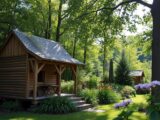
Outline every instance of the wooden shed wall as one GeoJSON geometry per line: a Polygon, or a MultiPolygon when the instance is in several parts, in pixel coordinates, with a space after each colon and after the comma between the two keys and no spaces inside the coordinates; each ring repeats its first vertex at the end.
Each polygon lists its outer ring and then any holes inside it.
{"type": "MultiPolygon", "coordinates": [[[[49,85],[55,84],[56,86],[58,77],[55,66],[53,65],[47,65],[41,70],[44,71],[45,71],[45,79],[44,84],[51,84],[49,85]]],[[[29,89],[32,90],[33,90],[34,82],[34,75],[33,71],[30,70],[29,75],[29,89]]]]}
{"type": "Polygon", "coordinates": [[[47,81],[44,81],[48,84],[55,84],[56,86],[57,83],[58,75],[56,71],[56,69],[54,65],[48,65],[43,69],[45,72],[45,80],[47,81]]]}
{"type": "Polygon", "coordinates": [[[6,45],[2,50],[0,53],[0,56],[6,57],[13,56],[19,56],[26,55],[26,53],[25,49],[20,41],[18,40],[16,36],[12,35],[11,36],[8,41],[6,45]]]}
{"type": "Polygon", "coordinates": [[[5,97],[24,98],[26,95],[26,89],[27,73],[27,57],[25,56],[19,56],[17,57],[0,57],[0,96],[5,97]]]}

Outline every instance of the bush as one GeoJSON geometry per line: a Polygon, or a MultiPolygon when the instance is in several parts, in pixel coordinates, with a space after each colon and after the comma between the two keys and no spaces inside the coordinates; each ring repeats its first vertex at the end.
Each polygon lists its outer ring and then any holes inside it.
{"type": "Polygon", "coordinates": [[[78,94],[86,101],[86,102],[92,104],[93,105],[97,105],[98,104],[97,97],[98,91],[94,89],[85,89],[83,90],[78,94]]]}
{"type": "Polygon", "coordinates": [[[135,89],[130,86],[124,86],[120,93],[121,93],[122,97],[127,98],[132,97],[130,96],[135,96],[136,94],[136,93],[135,89]]]}
{"type": "Polygon", "coordinates": [[[62,81],[61,86],[61,91],[64,93],[72,93],[73,91],[74,81],[62,81]]]}
{"type": "Polygon", "coordinates": [[[121,98],[121,96],[117,93],[111,90],[100,90],[98,94],[99,104],[107,104],[114,103],[118,102],[121,98]]]}
{"type": "Polygon", "coordinates": [[[3,102],[0,106],[2,109],[9,111],[18,111],[22,110],[22,104],[17,100],[7,100],[3,102]]]}
{"type": "Polygon", "coordinates": [[[50,98],[40,102],[39,105],[38,105],[30,111],[41,113],[54,113],[58,114],[57,113],[59,114],[72,112],[76,111],[76,108],[74,104],[69,100],[65,97],[52,97],[54,98],[50,98]]]}
{"type": "Polygon", "coordinates": [[[98,86],[98,82],[99,84],[98,79],[98,77],[96,76],[91,76],[89,81],[87,81],[87,87],[91,89],[99,87],[98,86]]]}

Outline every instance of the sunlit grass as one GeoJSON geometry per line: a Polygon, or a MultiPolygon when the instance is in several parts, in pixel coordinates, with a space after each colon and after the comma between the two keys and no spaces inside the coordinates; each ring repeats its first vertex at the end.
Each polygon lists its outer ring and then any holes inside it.
{"type": "MultiPolygon", "coordinates": [[[[8,114],[0,115],[0,120],[112,120],[118,116],[119,113],[120,115],[121,110],[118,110],[114,109],[114,104],[109,104],[111,105],[101,105],[96,108],[96,109],[105,111],[103,112],[84,112],[86,111],[72,113],[68,114],[60,115],[51,115],[41,114],[25,113],[26,112],[12,113],[8,114]]],[[[145,113],[135,112],[130,116],[130,120],[147,120],[147,117],[145,113]]],[[[147,104],[147,96],[145,95],[138,95],[134,98],[132,98],[133,102],[137,104],[147,104]]]]}

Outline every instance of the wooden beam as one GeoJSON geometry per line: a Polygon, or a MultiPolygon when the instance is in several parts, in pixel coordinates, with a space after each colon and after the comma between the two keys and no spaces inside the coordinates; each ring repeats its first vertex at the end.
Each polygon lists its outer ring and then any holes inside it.
{"type": "Polygon", "coordinates": [[[75,66],[71,66],[72,71],[75,76],[77,76],[76,69],[78,69],[73,67],[75,66]]]}
{"type": "Polygon", "coordinates": [[[33,73],[35,68],[34,67],[33,60],[29,60],[29,62],[31,66],[31,71],[32,69],[33,73]]]}
{"type": "Polygon", "coordinates": [[[27,56],[27,61],[26,59],[27,65],[27,70],[26,68],[27,73],[27,77],[26,86],[26,98],[29,97],[29,86],[30,74],[30,67],[28,58],[28,54],[27,56]]]}
{"type": "Polygon", "coordinates": [[[63,74],[63,73],[66,68],[65,65],[62,69],[61,67],[61,74],[63,74]]]}
{"type": "Polygon", "coordinates": [[[58,86],[58,96],[62,95],[61,94],[61,66],[59,66],[59,73],[58,86]]]}
{"type": "Polygon", "coordinates": [[[56,64],[54,64],[57,72],[60,76],[60,70],[56,64]]]}
{"type": "Polygon", "coordinates": [[[38,64],[36,60],[35,62],[35,64],[34,69],[35,67],[34,76],[34,85],[33,96],[34,100],[36,100],[37,94],[37,89],[38,75],[38,64]]]}
{"type": "Polygon", "coordinates": [[[38,69],[38,73],[44,68],[45,64],[42,64],[38,69]]]}

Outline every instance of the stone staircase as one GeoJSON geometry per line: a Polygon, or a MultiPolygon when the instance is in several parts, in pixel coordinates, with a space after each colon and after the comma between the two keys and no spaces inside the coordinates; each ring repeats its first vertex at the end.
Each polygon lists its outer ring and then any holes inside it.
{"type": "Polygon", "coordinates": [[[74,103],[72,104],[76,104],[75,105],[78,109],[79,110],[85,110],[90,108],[93,107],[91,104],[87,104],[86,101],[83,100],[82,97],[77,97],[76,95],[72,94],[71,94],[67,96],[69,100],[70,100],[74,103]]]}

